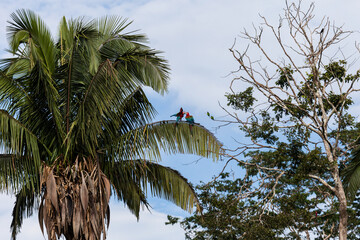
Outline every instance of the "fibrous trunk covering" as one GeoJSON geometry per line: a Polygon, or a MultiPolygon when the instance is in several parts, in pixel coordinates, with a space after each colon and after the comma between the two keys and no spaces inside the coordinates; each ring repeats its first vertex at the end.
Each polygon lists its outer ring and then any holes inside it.
{"type": "Polygon", "coordinates": [[[62,234],[66,239],[83,240],[99,240],[102,234],[104,240],[106,237],[106,231],[108,227],[110,218],[109,201],[111,188],[109,180],[94,161],[84,158],[80,161],[76,160],[74,164],[70,166],[62,166],[62,164],[56,164],[52,167],[44,165],[41,177],[41,185],[44,190],[39,209],[39,221],[41,229],[44,235],[43,225],[45,225],[49,240],[57,240],[62,234]]]}

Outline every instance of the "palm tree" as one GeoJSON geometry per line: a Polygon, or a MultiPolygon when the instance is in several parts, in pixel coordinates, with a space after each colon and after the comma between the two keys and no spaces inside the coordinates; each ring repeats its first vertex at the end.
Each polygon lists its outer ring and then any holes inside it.
{"type": "Polygon", "coordinates": [[[148,206],[147,192],[157,197],[168,199],[184,209],[191,210],[198,201],[193,189],[186,179],[173,169],[158,164],[162,153],[188,153],[217,159],[221,146],[212,134],[200,125],[193,126],[191,130],[185,122],[175,126],[172,121],[150,122],[156,112],[143,91],[143,86],[147,86],[161,94],[167,91],[169,65],[157,52],[146,45],[146,36],[125,31],[130,23],[118,17],[105,17],[97,20],[82,18],[67,20],[63,18],[60,23],[58,38],[55,42],[44,22],[31,10],[19,10],[12,14],[8,27],[9,51],[13,57],[0,60],[0,139],[3,151],[0,163],[0,189],[17,195],[12,215],[12,239],[16,239],[24,218],[32,215],[34,210],[38,210],[40,227],[43,233],[45,228],[49,240],[57,239],[63,236],[67,239],[105,239],[110,217],[108,200],[112,194],[125,203],[132,213],[139,217],[140,205],[148,206]]]}

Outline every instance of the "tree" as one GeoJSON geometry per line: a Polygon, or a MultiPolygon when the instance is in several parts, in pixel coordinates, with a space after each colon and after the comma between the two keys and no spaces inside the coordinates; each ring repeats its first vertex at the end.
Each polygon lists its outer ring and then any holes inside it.
{"type": "Polygon", "coordinates": [[[316,20],[313,13],[314,3],[304,10],[299,0],[299,4],[286,4],[284,15],[280,17],[279,25],[273,25],[264,16],[262,26],[254,29],[254,33],[245,30],[240,37],[249,45],[241,44],[247,48],[239,52],[234,45],[230,50],[239,67],[231,84],[231,92],[227,94],[228,105],[242,113],[235,113],[225,109],[231,118],[222,122],[238,124],[250,141],[241,143],[236,149],[232,149],[223,154],[231,161],[236,161],[245,171],[243,186],[239,188],[238,198],[256,202],[262,209],[258,215],[260,220],[265,216],[283,213],[287,213],[291,216],[293,210],[298,210],[300,217],[290,216],[291,226],[287,225],[287,231],[291,231],[295,239],[316,235],[321,239],[337,238],[344,240],[348,238],[348,222],[349,216],[348,199],[339,171],[346,166],[351,152],[358,146],[359,124],[348,110],[354,102],[351,97],[360,90],[356,85],[360,76],[360,71],[351,72],[352,65],[347,63],[339,43],[352,33],[331,24],[329,19],[316,20]],[[269,39],[272,35],[276,44],[269,39]]]}
{"type": "Polygon", "coordinates": [[[168,199],[184,209],[191,211],[194,203],[198,201],[192,186],[177,171],[157,163],[161,158],[161,152],[196,154],[217,159],[221,145],[212,134],[200,125],[193,126],[191,132],[187,123],[180,123],[175,127],[172,121],[150,122],[156,112],[143,91],[143,86],[148,86],[162,95],[167,89],[169,68],[167,62],[159,56],[159,52],[148,47],[144,35],[126,32],[129,22],[116,16],[97,19],[87,19],[83,17],[69,20],[63,18],[60,23],[58,39],[55,43],[45,24],[36,14],[28,10],[19,10],[12,14],[8,27],[9,51],[14,57],[0,60],[0,98],[2,110],[0,110],[0,140],[5,153],[1,155],[0,167],[1,189],[16,194],[16,199],[11,227],[13,240],[20,230],[23,218],[32,215],[34,210],[38,210],[41,230],[45,227],[49,240],[57,239],[63,236],[67,239],[105,239],[110,218],[109,199],[112,194],[125,203],[131,212],[138,217],[141,204],[147,206],[147,189],[154,196],[168,199]]]}
{"type": "MultiPolygon", "coordinates": [[[[284,233],[287,223],[287,219],[284,214],[280,215],[264,216],[261,222],[258,220],[261,209],[255,201],[238,198],[239,189],[245,184],[241,178],[234,179],[230,177],[230,173],[221,173],[217,178],[210,182],[199,184],[196,188],[200,202],[203,207],[202,214],[196,213],[180,221],[180,224],[185,231],[185,238],[196,240],[226,240],[249,239],[285,239],[277,237],[284,233]]],[[[169,221],[165,224],[174,224],[179,222],[179,218],[168,216],[169,221]]]]}
{"type": "MultiPolygon", "coordinates": [[[[230,173],[226,172],[221,174],[208,183],[203,183],[195,187],[198,194],[199,200],[203,209],[201,214],[195,213],[181,220],[177,217],[169,216],[167,224],[173,224],[180,223],[181,227],[185,230],[185,238],[191,240],[213,240],[245,239],[249,240],[268,239],[316,239],[318,240],[331,238],[336,239],[332,233],[337,222],[338,215],[336,209],[336,204],[331,204],[332,208],[328,209],[322,208],[326,203],[321,195],[315,198],[310,196],[313,194],[305,184],[307,184],[306,178],[301,176],[301,174],[285,174],[280,178],[276,192],[272,200],[272,204],[278,211],[264,211],[264,207],[263,203],[256,200],[264,197],[262,192],[271,193],[273,186],[269,185],[258,191],[248,192],[247,198],[241,198],[239,194],[239,189],[245,188],[253,184],[248,180],[241,177],[235,177],[235,172],[230,173]]],[[[348,210],[349,215],[348,224],[348,239],[356,240],[360,238],[359,199],[357,197],[348,210]]]]}

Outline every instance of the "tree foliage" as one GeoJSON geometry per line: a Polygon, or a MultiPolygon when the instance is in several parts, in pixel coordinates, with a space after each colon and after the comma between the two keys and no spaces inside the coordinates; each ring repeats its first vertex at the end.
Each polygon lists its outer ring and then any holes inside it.
{"type": "MultiPolygon", "coordinates": [[[[306,178],[289,174],[284,174],[279,181],[276,193],[273,197],[272,206],[277,211],[267,210],[264,211],[264,204],[257,200],[264,197],[264,193],[268,193],[272,191],[273,186],[269,185],[262,188],[262,192],[258,191],[254,191],[245,198],[241,198],[238,191],[251,185],[250,179],[236,178],[233,173],[224,172],[208,183],[202,183],[195,187],[201,204],[203,208],[202,213],[197,212],[188,217],[181,219],[177,217],[169,216],[167,224],[179,224],[185,230],[185,238],[191,240],[210,240],[245,239],[249,240],[264,239],[292,239],[296,240],[301,239],[312,239],[323,240],[325,235],[332,236],[330,239],[334,239],[336,234],[332,234],[338,221],[337,205],[336,201],[331,204],[331,208],[325,208],[327,198],[319,192],[313,193],[308,190],[317,186],[313,185],[310,187],[306,178]]],[[[359,227],[360,223],[359,214],[359,200],[357,197],[349,208],[348,239],[359,239],[360,235],[359,227]]]]}

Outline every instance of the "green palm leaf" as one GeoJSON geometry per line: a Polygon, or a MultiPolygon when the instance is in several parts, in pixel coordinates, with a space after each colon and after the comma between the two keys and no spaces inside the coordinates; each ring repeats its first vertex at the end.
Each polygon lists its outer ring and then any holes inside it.
{"type": "Polygon", "coordinates": [[[6,111],[0,109],[0,143],[4,148],[5,151],[18,157],[27,157],[32,158],[35,166],[40,166],[40,155],[39,148],[38,144],[39,140],[29,129],[24,126],[17,120],[13,117],[9,115],[6,111]]]}
{"type": "Polygon", "coordinates": [[[349,199],[352,200],[355,198],[356,194],[360,188],[360,149],[356,149],[351,160],[349,164],[346,168],[341,171],[341,174],[343,178],[343,184],[345,185],[345,189],[348,195],[349,195],[349,199]]]}
{"type": "Polygon", "coordinates": [[[183,209],[191,212],[195,203],[200,210],[200,204],[196,196],[196,194],[191,184],[177,171],[172,169],[150,161],[140,160],[128,160],[110,164],[103,163],[104,172],[109,178],[112,184],[118,199],[124,201],[133,214],[138,218],[141,205],[149,206],[146,200],[148,190],[152,196],[167,199],[183,209]]]}
{"type": "Polygon", "coordinates": [[[11,49],[14,54],[18,53],[21,54],[21,45],[26,43],[25,47],[26,46],[30,52],[30,58],[32,65],[37,61],[41,61],[46,70],[47,74],[51,75],[55,69],[55,57],[56,53],[51,35],[45,23],[33,11],[21,9],[10,15],[13,21],[7,23],[11,24],[7,27],[8,33],[8,38],[10,39],[10,43],[11,49]]]}
{"type": "Polygon", "coordinates": [[[169,74],[169,68],[166,60],[158,56],[161,52],[151,49],[142,43],[148,42],[145,35],[129,33],[123,33],[122,31],[130,24],[120,18],[112,17],[106,17],[99,20],[97,24],[99,28],[104,30],[103,40],[99,42],[99,51],[104,62],[107,59],[113,62],[116,69],[126,70],[131,75],[132,79],[138,81],[140,85],[143,85],[151,87],[156,91],[163,94],[167,90],[169,74]]]}
{"type": "Polygon", "coordinates": [[[110,180],[118,200],[123,201],[127,206],[130,211],[139,219],[139,214],[141,205],[148,207],[149,205],[147,201],[146,195],[143,191],[141,186],[138,181],[139,179],[134,174],[136,173],[133,170],[132,163],[128,162],[110,164],[107,162],[102,161],[101,164],[105,174],[110,180]]]}
{"type": "Polygon", "coordinates": [[[167,91],[168,81],[169,68],[167,66],[167,62],[161,58],[156,56],[162,52],[147,49],[140,46],[142,45],[137,45],[129,46],[129,48],[124,48],[123,39],[114,40],[102,47],[101,51],[104,57],[110,58],[115,60],[115,69],[125,68],[131,75],[133,79],[139,82],[139,84],[151,87],[154,90],[162,94],[167,91]],[[108,47],[110,49],[118,49],[118,51],[114,53],[114,52],[109,53],[108,47]]]}
{"type": "Polygon", "coordinates": [[[45,131],[36,123],[39,123],[38,117],[43,117],[44,121],[49,120],[54,123],[56,127],[52,127],[53,131],[46,131],[49,132],[56,132],[64,137],[61,126],[62,124],[58,103],[59,95],[53,76],[56,68],[56,59],[57,53],[54,42],[45,24],[36,14],[29,10],[19,10],[11,15],[13,21],[9,22],[8,33],[12,53],[20,57],[18,61],[13,61],[13,64],[8,69],[6,65],[2,65],[2,70],[25,91],[30,98],[23,98],[23,101],[17,102],[17,109],[12,108],[19,115],[18,119],[35,134],[45,131]],[[19,69],[21,74],[14,74],[14,69],[19,69]],[[45,112],[40,112],[39,109],[46,110],[45,112]],[[34,104],[38,105],[35,111],[34,104]],[[33,114],[36,110],[38,114],[33,114]]]}
{"type": "Polygon", "coordinates": [[[5,191],[8,193],[16,193],[25,186],[33,191],[39,187],[39,183],[38,179],[39,175],[39,169],[34,163],[32,158],[26,157],[17,157],[11,154],[0,154],[0,191],[5,191]]]}
{"type": "Polygon", "coordinates": [[[27,186],[23,186],[23,188],[16,194],[16,198],[14,207],[12,213],[12,220],[10,228],[11,228],[11,239],[15,240],[17,235],[20,231],[24,218],[27,218],[32,216],[34,212],[34,208],[35,210],[38,206],[39,204],[36,196],[39,192],[39,188],[35,190],[27,186]]]}
{"type": "Polygon", "coordinates": [[[3,148],[3,152],[8,154],[0,154],[0,189],[3,190],[9,191],[9,189],[16,192],[19,189],[26,185],[30,185],[34,190],[39,182],[34,181],[34,176],[38,176],[41,162],[40,155],[44,154],[48,155],[50,152],[32,132],[11,116],[5,110],[0,110],[0,143],[3,148]]]}
{"type": "Polygon", "coordinates": [[[176,121],[159,121],[161,122],[152,123],[131,131],[121,136],[117,144],[117,149],[119,160],[125,159],[144,158],[152,159],[157,161],[161,159],[161,153],[173,154],[177,153],[186,154],[194,154],[205,157],[212,157],[214,161],[218,158],[221,150],[222,144],[215,138],[213,134],[201,125],[197,125],[192,126],[187,123],[183,122],[176,124],[176,121]]]}

